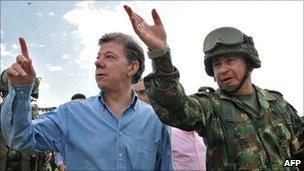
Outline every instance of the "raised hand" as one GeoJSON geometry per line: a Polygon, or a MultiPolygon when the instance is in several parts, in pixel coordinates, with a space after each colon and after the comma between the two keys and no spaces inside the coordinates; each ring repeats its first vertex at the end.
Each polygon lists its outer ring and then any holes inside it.
{"type": "Polygon", "coordinates": [[[24,39],[23,38],[19,38],[19,40],[21,51],[21,55],[18,55],[16,58],[16,63],[14,63],[6,70],[7,76],[8,79],[11,84],[15,86],[16,85],[22,85],[33,84],[34,81],[36,77],[36,74],[34,69],[32,65],[32,61],[30,57],[28,52],[26,43],[24,39]]]}
{"type": "Polygon", "coordinates": [[[132,10],[129,6],[125,5],[124,6],[124,7],[129,17],[135,32],[143,42],[147,45],[150,50],[154,50],[163,48],[165,46],[166,42],[166,33],[164,27],[158,14],[154,8],[152,11],[152,16],[154,23],[154,25],[150,25],[146,23],[144,19],[134,12],[132,10]]]}

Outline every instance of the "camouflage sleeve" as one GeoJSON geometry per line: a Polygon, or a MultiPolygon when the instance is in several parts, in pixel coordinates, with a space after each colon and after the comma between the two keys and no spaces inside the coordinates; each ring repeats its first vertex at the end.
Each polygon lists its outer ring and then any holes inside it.
{"type": "Polygon", "coordinates": [[[282,103],[285,108],[286,108],[288,112],[286,113],[290,114],[290,116],[286,117],[290,119],[291,124],[291,128],[295,138],[297,138],[297,141],[292,140],[291,145],[292,150],[294,154],[296,153],[298,154],[294,156],[301,156],[302,160],[304,159],[304,123],[303,119],[299,117],[297,110],[290,104],[286,101],[281,93],[276,91],[271,91],[282,103]]]}
{"type": "Polygon", "coordinates": [[[292,105],[291,105],[287,102],[286,102],[289,109],[290,110],[292,111],[292,125],[294,133],[294,136],[297,137],[299,144],[299,152],[300,150],[303,158],[304,156],[304,121],[297,113],[297,112],[292,105]]]}
{"type": "Polygon", "coordinates": [[[295,143],[297,144],[299,144],[295,146],[299,146],[299,148],[298,152],[300,156],[304,157],[304,121],[298,114],[295,108],[284,99],[282,94],[278,92],[274,91],[271,92],[283,103],[287,110],[290,114],[291,124],[293,131],[294,135],[297,139],[298,141],[295,143]]]}
{"type": "Polygon", "coordinates": [[[144,80],[147,94],[148,94],[151,104],[158,116],[165,124],[176,127],[188,131],[197,130],[206,126],[206,114],[211,112],[209,111],[211,110],[210,99],[201,97],[195,95],[189,96],[186,95],[182,86],[179,82],[179,73],[177,69],[172,65],[170,57],[170,53],[160,57],[153,60],[153,73],[146,76],[144,80]]]}

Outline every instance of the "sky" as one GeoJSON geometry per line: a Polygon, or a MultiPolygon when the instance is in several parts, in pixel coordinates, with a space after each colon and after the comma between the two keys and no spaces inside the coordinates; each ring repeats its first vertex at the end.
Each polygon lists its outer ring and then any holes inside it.
{"type": "MultiPolygon", "coordinates": [[[[97,95],[99,91],[94,77],[95,67],[94,63],[98,50],[98,39],[107,32],[121,32],[132,35],[147,51],[147,47],[142,43],[133,30],[128,17],[124,10],[123,5],[128,5],[148,22],[152,23],[151,11],[154,7],[158,11],[166,30],[168,44],[171,50],[173,63],[180,71],[180,80],[187,94],[194,94],[200,86],[209,86],[217,89],[217,84],[205,72],[203,62],[203,42],[206,35],[211,31],[219,27],[228,26],[236,27],[247,35],[252,36],[263,67],[253,70],[252,77],[252,82],[260,87],[281,92],[286,100],[296,108],[300,116],[303,116],[303,1],[297,1],[156,1],[80,1],[1,1],[1,51],[0,68],[1,72],[12,64],[20,51],[17,37],[24,37],[27,42],[28,47],[37,75],[40,79],[40,84],[38,105],[42,107],[55,107],[68,101],[76,93],[84,93],[87,97],[97,95]]],[[[146,68],[143,77],[151,72],[151,61],[146,57],[146,68]]]]}

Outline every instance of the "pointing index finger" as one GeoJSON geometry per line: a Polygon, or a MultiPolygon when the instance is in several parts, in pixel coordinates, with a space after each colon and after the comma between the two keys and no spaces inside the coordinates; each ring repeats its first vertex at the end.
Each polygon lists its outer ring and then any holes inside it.
{"type": "Polygon", "coordinates": [[[19,39],[20,49],[21,47],[21,53],[25,58],[29,59],[30,58],[29,55],[27,47],[25,40],[21,37],[19,39]]]}

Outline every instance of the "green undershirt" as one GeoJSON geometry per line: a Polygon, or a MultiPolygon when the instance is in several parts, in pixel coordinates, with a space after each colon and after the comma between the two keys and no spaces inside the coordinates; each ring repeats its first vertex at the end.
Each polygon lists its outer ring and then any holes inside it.
{"type": "Polygon", "coordinates": [[[258,102],[256,91],[254,87],[253,88],[253,92],[251,94],[238,96],[235,97],[239,100],[252,110],[256,113],[258,113],[260,109],[260,106],[258,102]]]}

